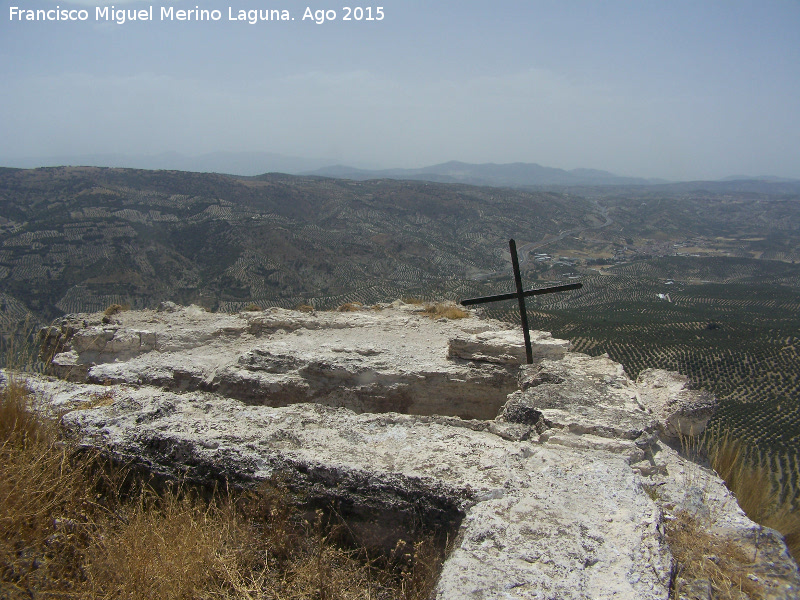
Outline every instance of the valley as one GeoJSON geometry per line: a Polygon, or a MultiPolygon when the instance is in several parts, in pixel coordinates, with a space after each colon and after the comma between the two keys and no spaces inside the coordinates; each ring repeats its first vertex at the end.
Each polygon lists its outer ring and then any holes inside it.
{"type": "MultiPolygon", "coordinates": [[[[324,311],[348,302],[369,305],[396,299],[451,300],[506,292],[512,288],[507,239],[517,239],[526,287],[581,280],[583,289],[529,302],[530,326],[571,340],[576,349],[593,355],[607,353],[634,378],[647,366],[677,370],[719,396],[721,410],[711,424],[752,442],[752,453],[784,474],[790,494],[798,494],[800,425],[800,188],[790,183],[740,182],[514,189],[389,179],[361,181],[275,174],[251,177],[169,171],[61,167],[31,170],[0,169],[0,324],[7,347],[36,326],[71,313],[101,311],[112,304],[150,309],[163,300],[199,305],[210,311],[236,312],[248,307],[311,305],[324,311]]],[[[514,301],[481,309],[502,320],[518,320],[514,301]]]]}

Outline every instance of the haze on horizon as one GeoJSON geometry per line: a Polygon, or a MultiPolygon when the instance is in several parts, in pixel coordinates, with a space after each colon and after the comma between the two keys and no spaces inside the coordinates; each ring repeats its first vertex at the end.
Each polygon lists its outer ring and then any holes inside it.
{"type": "Polygon", "coordinates": [[[218,152],[267,152],[372,168],[419,167],[454,160],[475,163],[535,162],[549,167],[602,169],[621,175],[679,180],[713,179],[742,174],[800,178],[800,83],[800,2],[649,2],[527,1],[382,0],[384,20],[342,22],[344,2],[326,4],[193,1],[16,0],[5,3],[0,20],[0,104],[5,112],[0,124],[0,165],[12,158],[109,154],[152,155],[173,152],[189,155],[218,152]],[[54,9],[86,8],[92,16],[88,22],[11,22],[9,7],[54,9]],[[224,17],[218,22],[161,22],[157,15],[160,7],[219,9],[224,17]],[[128,9],[154,7],[154,22],[95,22],[96,5],[128,9]],[[228,21],[228,9],[288,9],[295,21],[250,23],[228,21]],[[338,20],[321,24],[301,20],[306,7],[337,10],[338,20]]]}

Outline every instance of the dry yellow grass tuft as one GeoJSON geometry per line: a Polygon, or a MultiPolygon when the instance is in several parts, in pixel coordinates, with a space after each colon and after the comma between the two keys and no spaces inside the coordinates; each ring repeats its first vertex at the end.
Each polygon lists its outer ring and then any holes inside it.
{"type": "Polygon", "coordinates": [[[58,436],[58,427],[30,410],[28,390],[13,382],[0,393],[0,589],[5,600],[39,597],[158,599],[213,598],[228,599],[279,598],[346,600],[360,598],[419,600],[430,597],[443,556],[431,541],[420,542],[399,561],[389,557],[371,558],[364,549],[348,549],[335,543],[343,528],[332,526],[320,511],[310,523],[293,506],[288,493],[280,483],[247,493],[214,494],[209,500],[183,487],[158,491],[125,470],[104,464],[96,455],[78,452],[58,436]]]}
{"type": "Polygon", "coordinates": [[[351,303],[347,303],[343,304],[336,308],[336,312],[356,312],[362,310],[363,306],[360,302],[353,302],[351,303]]]}
{"type": "Polygon", "coordinates": [[[296,310],[306,313],[312,313],[315,311],[315,307],[313,305],[307,304],[301,304],[297,306],[296,310]]]}
{"type": "Polygon", "coordinates": [[[252,303],[247,305],[244,309],[244,311],[249,312],[259,312],[263,310],[260,306],[254,303],[252,303]]]}
{"type": "Polygon", "coordinates": [[[104,390],[106,391],[93,393],[90,400],[81,401],[73,404],[71,407],[72,410],[87,410],[110,405],[114,403],[115,397],[115,392],[111,389],[104,390]]]}
{"type": "Polygon", "coordinates": [[[129,308],[119,304],[111,304],[105,309],[104,314],[105,316],[109,317],[128,309],[129,308]]]}
{"type": "Polygon", "coordinates": [[[706,434],[704,444],[711,466],[716,471],[736,497],[741,508],[753,521],[776,530],[783,534],[790,551],[795,560],[800,560],[800,513],[792,504],[792,499],[783,494],[782,483],[791,480],[791,473],[774,473],[762,463],[752,460],[748,455],[747,448],[743,442],[732,439],[728,433],[723,433],[713,429],[706,434]]]}
{"type": "Polygon", "coordinates": [[[94,483],[84,458],[76,457],[63,445],[59,445],[54,424],[39,419],[30,409],[28,391],[13,380],[0,394],[0,585],[9,598],[33,597],[32,591],[45,590],[49,592],[67,591],[70,586],[65,583],[81,578],[80,567],[88,536],[86,509],[92,510],[95,498],[91,491],[94,483]]]}
{"type": "Polygon", "coordinates": [[[451,303],[427,304],[423,313],[432,318],[460,319],[469,317],[469,313],[456,305],[451,303]]]}
{"type": "Polygon", "coordinates": [[[790,487],[791,481],[797,475],[772,470],[757,458],[757,453],[750,450],[744,441],[733,438],[730,434],[711,427],[701,436],[682,439],[682,451],[690,456],[707,458],[710,465],[724,481],[736,498],[739,505],[751,520],[776,530],[784,536],[787,546],[795,561],[800,560],[800,512],[793,504],[794,496],[790,487]]]}
{"type": "Polygon", "coordinates": [[[41,329],[33,315],[29,312],[23,322],[18,324],[15,328],[0,340],[0,346],[2,350],[0,354],[0,361],[5,368],[20,371],[26,371],[36,362],[40,351],[40,344],[37,340],[41,329]]]}
{"type": "Polygon", "coordinates": [[[716,536],[708,531],[705,526],[688,513],[680,512],[671,520],[666,522],[666,535],[674,558],[678,565],[676,576],[676,588],[673,593],[675,598],[690,597],[683,594],[681,579],[689,581],[706,580],[712,586],[714,599],[727,600],[740,600],[743,596],[738,592],[745,592],[748,598],[763,598],[763,588],[748,577],[752,570],[752,556],[747,556],[742,549],[730,541],[716,536]]]}

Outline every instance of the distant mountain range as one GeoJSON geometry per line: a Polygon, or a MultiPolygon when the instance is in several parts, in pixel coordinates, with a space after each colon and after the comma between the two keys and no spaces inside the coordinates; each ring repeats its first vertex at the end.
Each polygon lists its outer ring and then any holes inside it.
{"type": "Polygon", "coordinates": [[[718,180],[723,182],[738,181],[759,181],[771,183],[800,183],[800,179],[779,177],[766,175],[755,176],[741,175],[735,175],[727,177],[718,180]]]}
{"type": "MultiPolygon", "coordinates": [[[[662,179],[625,177],[601,170],[580,168],[569,170],[542,166],[536,163],[476,164],[454,161],[413,169],[369,169],[337,164],[332,166],[333,160],[295,157],[265,152],[219,152],[190,156],[170,152],[154,155],[103,154],[0,159],[0,167],[33,168],[45,166],[87,166],[171,170],[253,176],[269,173],[280,173],[328,177],[361,181],[379,179],[412,180],[500,187],[646,186],[671,183],[662,179]]],[[[725,183],[747,181],[800,184],[800,180],[769,176],[750,176],[738,175],[719,179],[725,183]]]]}
{"type": "Polygon", "coordinates": [[[446,163],[415,169],[362,170],[340,165],[322,168],[303,174],[358,180],[383,179],[422,180],[443,183],[458,183],[474,185],[509,187],[542,186],[617,185],[650,185],[667,183],[667,180],[623,177],[605,171],[590,169],[579,169],[567,170],[542,166],[534,163],[487,164],[474,164],[452,161],[446,163]]]}
{"type": "Polygon", "coordinates": [[[172,170],[192,172],[217,173],[252,176],[273,172],[295,174],[321,168],[331,164],[331,159],[309,159],[264,152],[216,152],[193,156],[188,156],[173,152],[166,152],[161,154],[149,155],[102,154],[14,158],[0,158],[0,166],[19,168],[53,167],[60,166],[86,166],[156,170],[172,170]]]}
{"type": "MultiPolygon", "coordinates": [[[[529,247],[544,248],[555,255],[565,252],[588,259],[674,253],[689,239],[729,239],[731,251],[746,256],[745,247],[768,259],[797,260],[800,184],[747,181],[563,188],[558,191],[391,179],[363,181],[277,174],[249,177],[164,170],[153,171],[87,167],[60,167],[25,170],[0,167],[0,334],[33,313],[40,322],[67,313],[101,310],[114,303],[142,308],[166,299],[185,304],[196,302],[213,309],[236,310],[252,303],[293,307],[304,303],[326,308],[353,301],[369,304],[409,295],[465,298],[507,290],[508,276],[492,277],[508,268],[505,248],[510,237],[529,247]]],[[[532,259],[523,267],[545,281],[557,280],[579,269],[573,263],[541,264],[532,259]]],[[[520,178],[531,165],[506,170],[520,178]]],[[[448,163],[451,174],[459,167],[448,163]]]]}
{"type": "Polygon", "coordinates": [[[224,310],[239,309],[251,303],[292,307],[305,303],[327,308],[354,301],[370,304],[409,295],[436,295],[455,298],[485,295],[481,274],[501,271],[508,265],[503,250],[510,236],[525,242],[556,239],[559,234],[596,228],[606,221],[600,208],[590,201],[549,192],[491,188],[413,181],[388,180],[364,182],[275,174],[247,177],[202,173],[85,167],[60,167],[25,170],[0,167],[0,334],[33,312],[39,322],[67,313],[101,310],[114,303],[141,308],[166,300],[224,310]]]}

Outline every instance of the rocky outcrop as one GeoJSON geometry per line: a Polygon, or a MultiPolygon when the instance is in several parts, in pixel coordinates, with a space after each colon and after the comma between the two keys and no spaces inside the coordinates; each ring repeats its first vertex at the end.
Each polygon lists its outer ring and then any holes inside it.
{"type": "Polygon", "coordinates": [[[692,389],[688,378],[677,373],[658,369],[646,369],[640,373],[637,382],[641,390],[640,399],[644,404],[658,419],[660,435],[666,439],[676,440],[683,436],[693,436],[701,433],[716,410],[717,406],[715,397],[707,391],[692,389]]]}
{"type": "Polygon", "coordinates": [[[73,381],[151,385],[180,391],[209,390],[251,404],[274,406],[311,402],[363,412],[389,412],[454,415],[469,418],[494,418],[510,392],[517,388],[517,366],[505,363],[450,360],[437,346],[453,338],[466,338],[492,328],[475,317],[438,323],[421,314],[418,305],[402,305],[382,311],[305,313],[280,309],[229,315],[210,314],[194,306],[170,312],[148,311],[119,313],[111,323],[102,323],[102,315],[74,317],[42,333],[47,349],[59,348],[51,362],[54,374],[73,381]]]}
{"type": "Polygon", "coordinates": [[[636,401],[639,387],[628,379],[620,365],[603,356],[594,358],[571,352],[559,360],[544,359],[537,365],[523,369],[521,380],[521,389],[512,394],[501,416],[507,420],[514,420],[521,407],[529,407],[541,413],[541,418],[548,429],[582,434],[587,433],[602,437],[624,440],[633,440],[645,433],[650,433],[656,426],[654,416],[636,401]]]}
{"type": "Polygon", "coordinates": [[[28,384],[50,405],[65,413],[62,421],[78,439],[166,478],[181,477],[207,485],[223,480],[245,487],[279,476],[314,506],[333,506],[363,543],[388,549],[422,528],[455,540],[438,582],[437,598],[669,599],[676,568],[664,532],[665,520],[699,503],[702,528],[744,546],[758,538],[759,550],[750,569],[770,598],[795,598],[800,592],[800,577],[779,536],[765,534],[741,512],[730,493],[713,472],[683,458],[662,440],[691,420],[695,432],[710,401],[665,373],[648,373],[634,383],[611,359],[566,352],[566,343],[542,335],[536,364],[522,366],[509,358],[520,354],[513,330],[500,323],[474,318],[433,321],[411,305],[396,304],[377,311],[308,314],[279,310],[233,315],[212,315],[182,308],[171,312],[121,313],[115,323],[99,324],[100,315],[80,315],[61,325],[54,365],[60,374],[79,381],[31,376],[28,384]],[[98,342],[84,343],[93,333],[98,342]]]}
{"type": "MultiPolygon", "coordinates": [[[[509,365],[518,365],[526,361],[526,353],[524,344],[519,331],[506,329],[498,331],[493,330],[467,335],[460,335],[450,338],[448,344],[448,358],[509,365]]],[[[536,359],[547,358],[561,359],[569,348],[569,341],[554,338],[547,332],[533,331],[531,335],[531,343],[533,355],[536,359]]]]}

